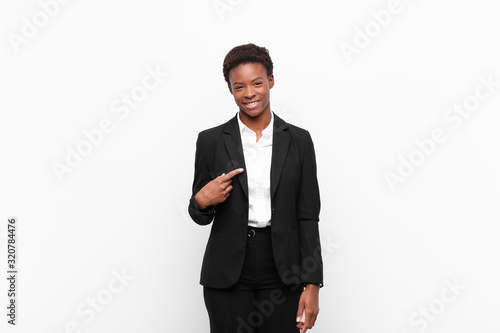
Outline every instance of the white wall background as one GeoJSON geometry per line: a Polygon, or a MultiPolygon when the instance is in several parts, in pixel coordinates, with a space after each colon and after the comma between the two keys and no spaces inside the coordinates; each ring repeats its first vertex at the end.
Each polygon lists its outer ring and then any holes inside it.
{"type": "Polygon", "coordinates": [[[19,290],[17,327],[6,324],[7,280],[0,279],[1,332],[208,332],[208,321],[198,277],[210,227],[200,227],[190,220],[186,210],[192,183],[197,132],[226,121],[238,111],[222,77],[222,59],[233,46],[250,42],[268,47],[274,62],[276,83],[271,96],[271,108],[286,120],[309,130],[315,143],[322,202],[320,229],[324,245],[325,286],[320,293],[320,315],[312,332],[373,333],[456,332],[499,332],[500,286],[499,250],[500,120],[500,59],[498,7],[489,0],[458,1],[312,1],[213,0],[159,1],[2,0],[0,6],[1,43],[0,48],[0,137],[1,153],[0,242],[2,275],[6,274],[6,226],[8,216],[18,217],[19,290]],[[113,128],[59,181],[52,165],[65,163],[69,149],[84,148],[84,131],[95,130],[105,118],[113,128]],[[122,95],[138,94],[150,68],[168,74],[131,109],[121,101],[122,95]],[[371,13],[394,7],[389,23],[382,27],[371,13]],[[435,129],[441,129],[441,142],[427,143],[427,156],[414,140],[427,142],[435,129]],[[384,175],[390,172],[401,177],[391,188],[384,175]],[[357,50],[348,57],[340,48],[348,43],[357,50]],[[122,272],[130,277],[121,283],[113,277],[122,272]],[[465,105],[461,114],[453,112],[453,105],[465,105]],[[410,158],[416,166],[400,165],[410,158]],[[367,31],[372,36],[364,39],[359,31],[367,31]],[[216,4],[227,9],[217,13],[216,4]],[[493,81],[487,88],[481,80],[493,81]]]}

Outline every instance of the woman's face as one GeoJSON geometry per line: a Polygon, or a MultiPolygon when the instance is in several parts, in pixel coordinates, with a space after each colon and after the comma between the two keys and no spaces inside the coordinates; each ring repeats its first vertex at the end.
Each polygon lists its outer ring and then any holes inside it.
{"type": "Polygon", "coordinates": [[[229,73],[229,88],[234,97],[235,101],[241,112],[243,112],[250,117],[257,117],[265,111],[269,111],[270,107],[269,103],[270,95],[270,90],[274,84],[274,80],[273,75],[268,76],[265,67],[260,63],[245,63],[233,68],[229,73]]]}

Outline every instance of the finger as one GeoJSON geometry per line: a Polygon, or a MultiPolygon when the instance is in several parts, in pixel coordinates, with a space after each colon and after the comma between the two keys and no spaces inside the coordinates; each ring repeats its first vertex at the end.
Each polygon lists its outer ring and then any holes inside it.
{"type": "Polygon", "coordinates": [[[316,319],[317,313],[316,313],[313,311],[311,311],[308,315],[306,310],[306,325],[308,328],[312,328],[314,326],[316,319]]]}
{"type": "Polygon", "coordinates": [[[228,182],[232,180],[232,176],[233,177],[240,173],[244,171],[244,169],[242,168],[237,169],[233,170],[221,177],[221,180],[224,182],[228,182]]]}
{"type": "Polygon", "coordinates": [[[231,178],[244,171],[244,169],[243,168],[239,168],[234,170],[224,175],[221,179],[222,181],[226,181],[231,179],[231,178]]]}
{"type": "Polygon", "coordinates": [[[314,326],[317,319],[318,313],[317,311],[312,318],[311,325],[312,326],[314,326]]]}
{"type": "Polygon", "coordinates": [[[306,332],[309,327],[309,326],[308,322],[306,318],[304,318],[304,322],[302,322],[303,324],[301,333],[302,332],[306,332]]]}
{"type": "Polygon", "coordinates": [[[297,312],[296,318],[296,322],[300,322],[300,320],[302,317],[304,309],[304,303],[301,301],[299,301],[299,306],[297,312]]]}
{"type": "Polygon", "coordinates": [[[229,192],[234,188],[232,187],[234,186],[230,185],[225,189],[224,194],[225,195],[227,195],[225,196],[229,195],[229,192]]]}
{"type": "Polygon", "coordinates": [[[312,315],[306,315],[306,316],[305,320],[304,325],[306,329],[310,329],[312,328],[314,324],[312,320],[312,315]]]}
{"type": "Polygon", "coordinates": [[[311,325],[312,317],[312,313],[308,313],[308,311],[306,311],[305,319],[305,323],[307,327],[310,327],[311,325]]]}

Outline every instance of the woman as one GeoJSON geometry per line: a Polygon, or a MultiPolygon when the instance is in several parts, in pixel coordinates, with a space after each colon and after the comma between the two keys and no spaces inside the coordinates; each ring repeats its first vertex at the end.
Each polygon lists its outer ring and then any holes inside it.
{"type": "Polygon", "coordinates": [[[193,188],[188,210],[193,220],[200,225],[207,225],[213,222],[203,261],[200,282],[203,286],[204,299],[209,316],[212,333],[275,332],[305,332],[314,326],[319,309],[318,292],[323,285],[323,269],[318,227],[320,204],[314,148],[310,134],[305,130],[285,122],[270,110],[270,89],[274,86],[273,65],[267,49],[253,44],[236,46],[226,55],[223,65],[224,77],[239,109],[238,113],[226,123],[200,132],[197,139],[193,188]]]}

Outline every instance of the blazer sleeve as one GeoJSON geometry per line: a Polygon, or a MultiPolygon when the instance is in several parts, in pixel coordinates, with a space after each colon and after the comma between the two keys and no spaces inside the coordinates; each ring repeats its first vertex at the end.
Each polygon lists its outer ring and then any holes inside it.
{"type": "Polygon", "coordinates": [[[207,155],[209,152],[206,141],[203,140],[201,132],[198,136],[196,144],[195,165],[194,179],[192,189],[192,195],[189,201],[188,210],[189,214],[193,220],[195,222],[200,225],[206,225],[212,222],[215,214],[216,206],[210,206],[205,209],[201,209],[195,199],[195,197],[199,190],[212,180],[208,166],[207,155]]]}
{"type": "Polygon", "coordinates": [[[323,266],[319,233],[320,196],[317,175],[316,160],[314,146],[310,133],[306,131],[305,144],[303,148],[303,158],[301,164],[300,189],[297,202],[297,215],[300,237],[302,272],[302,283],[314,283],[323,286],[323,266]]]}

